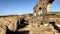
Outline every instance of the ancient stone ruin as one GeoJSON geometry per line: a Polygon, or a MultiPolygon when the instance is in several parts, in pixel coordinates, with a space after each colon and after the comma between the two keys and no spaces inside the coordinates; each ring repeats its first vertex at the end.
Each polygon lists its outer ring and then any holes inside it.
{"type": "Polygon", "coordinates": [[[53,0],[39,0],[35,6],[34,6],[33,10],[34,10],[33,14],[29,14],[19,15],[10,15],[4,16],[0,16],[0,34],[60,34],[60,12],[50,12],[50,8],[51,4],[55,1],[53,0]]]}

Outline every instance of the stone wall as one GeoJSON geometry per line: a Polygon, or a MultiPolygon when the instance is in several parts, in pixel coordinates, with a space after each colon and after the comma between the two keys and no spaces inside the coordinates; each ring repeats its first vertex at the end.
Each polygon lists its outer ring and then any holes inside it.
{"type": "Polygon", "coordinates": [[[6,17],[0,17],[0,30],[1,28],[0,32],[3,32],[0,34],[5,34],[5,33],[7,29],[6,27],[9,27],[7,28],[11,31],[16,31],[17,25],[17,21],[18,21],[20,17],[18,16],[10,16],[6,17]]]}

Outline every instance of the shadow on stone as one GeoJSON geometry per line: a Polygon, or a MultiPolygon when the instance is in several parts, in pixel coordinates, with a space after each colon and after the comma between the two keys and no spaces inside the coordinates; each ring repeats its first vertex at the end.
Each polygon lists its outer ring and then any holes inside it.
{"type": "Polygon", "coordinates": [[[19,25],[19,19],[17,23],[17,28],[15,32],[9,30],[7,26],[7,30],[5,31],[7,31],[6,34],[29,34],[29,30],[23,31],[17,31],[18,29],[26,27],[28,24],[29,23],[25,23],[23,22],[28,22],[23,18],[21,18],[20,23],[19,25]]]}
{"type": "Polygon", "coordinates": [[[20,19],[20,23],[19,25],[19,21],[18,19],[17,26],[17,30],[21,28],[23,28],[27,26],[28,25],[28,21],[23,18],[20,19]],[[25,22],[26,22],[26,23],[25,24],[25,22]]]}
{"type": "Polygon", "coordinates": [[[16,32],[10,31],[7,27],[7,29],[6,32],[7,30],[6,34],[29,34],[29,30],[23,31],[14,31],[16,32]]]}
{"type": "Polygon", "coordinates": [[[56,22],[49,22],[54,28],[56,30],[60,33],[60,27],[59,27],[54,23],[56,22]]]}

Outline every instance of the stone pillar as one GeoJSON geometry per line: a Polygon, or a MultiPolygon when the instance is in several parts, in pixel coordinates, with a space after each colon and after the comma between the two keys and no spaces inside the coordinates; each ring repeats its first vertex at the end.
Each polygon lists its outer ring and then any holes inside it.
{"type": "Polygon", "coordinates": [[[35,9],[37,10],[34,10],[34,16],[39,16],[40,14],[40,13],[39,9],[35,9]]]}
{"type": "Polygon", "coordinates": [[[39,9],[37,14],[38,14],[39,17],[40,15],[40,11],[39,9]]]}
{"type": "Polygon", "coordinates": [[[40,1],[35,5],[34,10],[34,16],[39,16],[40,14],[40,8],[39,10],[40,6],[40,1]]]}
{"type": "Polygon", "coordinates": [[[40,2],[39,0],[37,10],[38,14],[37,12],[38,16],[40,16],[41,9],[40,6],[40,2]]]}
{"type": "Polygon", "coordinates": [[[47,14],[50,10],[50,6],[51,6],[50,2],[47,6],[47,14]]]}
{"type": "Polygon", "coordinates": [[[35,9],[33,15],[36,16],[36,11],[35,9]]]}
{"type": "Polygon", "coordinates": [[[42,19],[44,24],[48,23],[47,19],[48,21],[47,12],[47,3],[46,3],[42,5],[42,19]]]}

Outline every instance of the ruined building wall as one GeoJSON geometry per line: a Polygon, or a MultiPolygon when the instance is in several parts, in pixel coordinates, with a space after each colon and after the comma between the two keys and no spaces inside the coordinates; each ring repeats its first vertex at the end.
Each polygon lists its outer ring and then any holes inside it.
{"type": "Polygon", "coordinates": [[[41,9],[43,13],[47,12],[47,14],[50,10],[50,7],[54,0],[39,0],[36,5],[35,5],[33,9],[34,10],[34,14],[33,12],[34,16],[40,15],[41,11],[41,9]],[[43,11],[43,10],[47,10],[48,11],[43,11]]]}
{"type": "Polygon", "coordinates": [[[10,16],[6,17],[0,17],[0,27],[1,31],[0,29],[0,34],[6,34],[7,26],[10,31],[16,31],[17,27],[17,21],[19,20],[20,16],[10,16]]]}
{"type": "Polygon", "coordinates": [[[47,23],[49,19],[48,18],[47,14],[50,10],[50,7],[52,3],[54,0],[39,0],[37,4],[35,5],[34,10],[34,16],[38,16],[41,15],[40,13],[41,13],[42,10],[42,18],[44,24],[45,21],[47,23]]]}

